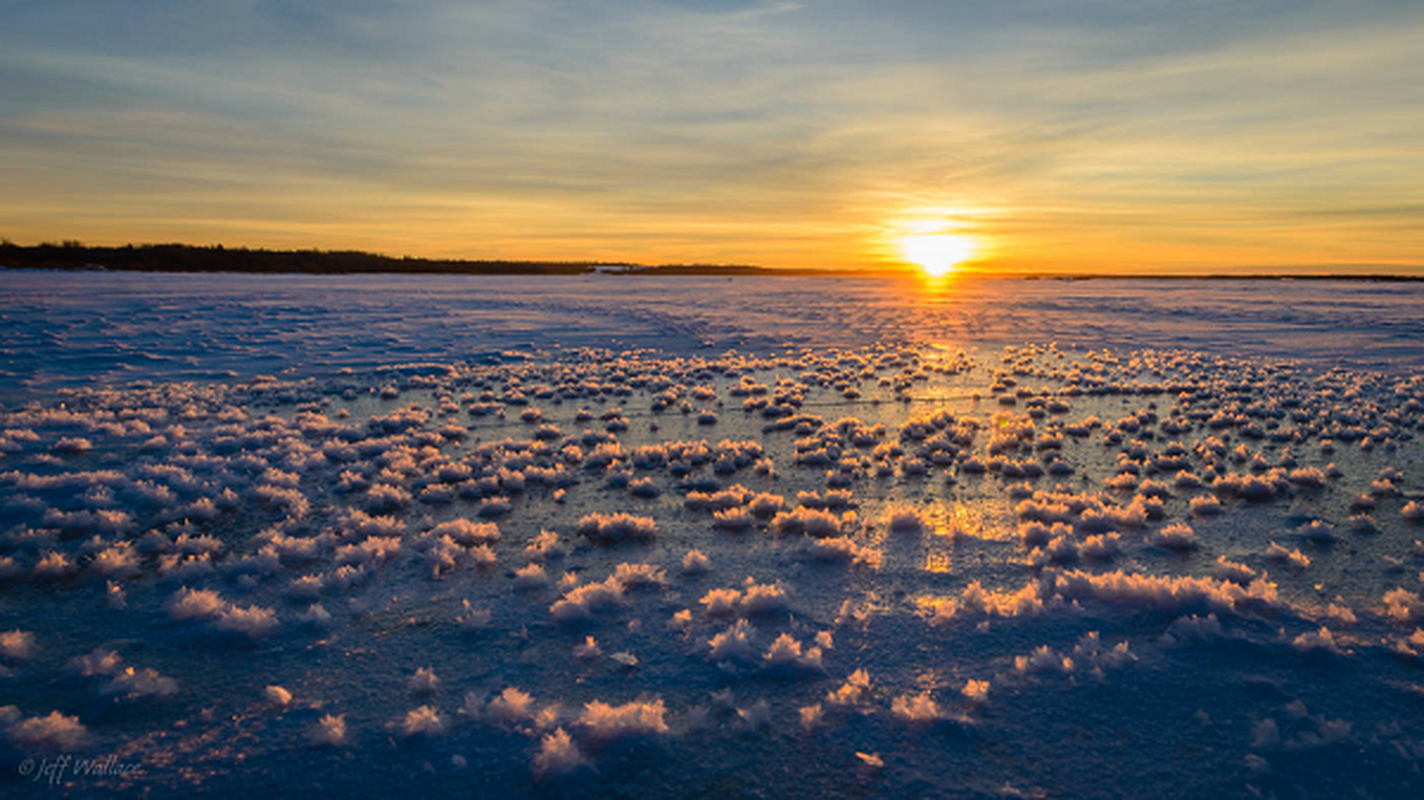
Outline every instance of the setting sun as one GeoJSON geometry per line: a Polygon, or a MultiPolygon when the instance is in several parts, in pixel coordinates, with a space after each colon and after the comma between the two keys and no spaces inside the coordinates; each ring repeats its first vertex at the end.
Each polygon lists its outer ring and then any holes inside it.
{"type": "Polygon", "coordinates": [[[906,237],[901,240],[901,249],[906,260],[918,266],[928,275],[938,277],[949,273],[975,253],[975,246],[972,240],[965,236],[949,234],[931,234],[906,237]]]}

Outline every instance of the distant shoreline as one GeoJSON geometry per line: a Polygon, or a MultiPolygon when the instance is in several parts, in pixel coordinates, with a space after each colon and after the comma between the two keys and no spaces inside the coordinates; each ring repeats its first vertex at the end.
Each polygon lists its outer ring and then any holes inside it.
{"type": "MultiPolygon", "coordinates": [[[[174,244],[95,247],[72,242],[26,246],[5,242],[0,245],[0,270],[100,271],[196,274],[226,273],[247,274],[340,275],[363,274],[404,275],[538,275],[562,276],[605,275],[617,277],[660,276],[719,277],[816,277],[849,278],[918,276],[914,270],[841,270],[806,268],[776,268],[739,264],[682,264],[644,265],[627,262],[478,260],[395,257],[356,251],[274,250],[174,244]]],[[[1424,282],[1424,274],[1287,272],[1142,274],[1138,273],[997,273],[965,271],[963,277],[1071,281],[1104,280],[1277,281],[1424,282]]]]}
{"type": "Polygon", "coordinates": [[[1239,273],[1165,274],[1096,273],[1078,274],[1035,274],[1007,274],[992,276],[1028,280],[1054,280],[1071,282],[1097,280],[1184,281],[1210,280],[1215,281],[1231,280],[1238,281],[1338,281],[1361,282],[1424,282],[1424,275],[1404,275],[1389,273],[1332,274],[1328,273],[1239,273]]]}

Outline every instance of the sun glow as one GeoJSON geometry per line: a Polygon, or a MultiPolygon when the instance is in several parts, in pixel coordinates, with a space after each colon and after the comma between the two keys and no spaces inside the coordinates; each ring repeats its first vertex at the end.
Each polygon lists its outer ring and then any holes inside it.
{"type": "Polygon", "coordinates": [[[902,252],[906,260],[916,265],[929,276],[938,277],[950,273],[975,253],[976,248],[973,240],[966,236],[951,234],[928,234],[904,237],[900,242],[902,252]]]}

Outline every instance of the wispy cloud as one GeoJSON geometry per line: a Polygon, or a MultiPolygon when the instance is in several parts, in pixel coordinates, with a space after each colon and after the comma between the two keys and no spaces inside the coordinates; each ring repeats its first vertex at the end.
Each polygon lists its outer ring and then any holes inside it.
{"type": "Polygon", "coordinates": [[[1017,3],[968,8],[939,3],[802,3],[683,1],[614,3],[150,3],[124,11],[99,3],[8,3],[13,24],[0,34],[0,177],[13,188],[0,203],[0,232],[13,238],[170,239],[280,245],[355,246],[393,252],[563,258],[583,256],[857,266],[894,258],[891,240],[908,217],[937,215],[987,236],[1000,267],[1230,267],[1233,263],[1424,262],[1406,210],[1419,205],[1424,146],[1414,134],[1424,122],[1424,16],[1404,3],[1351,7],[1251,4],[1017,3]]]}

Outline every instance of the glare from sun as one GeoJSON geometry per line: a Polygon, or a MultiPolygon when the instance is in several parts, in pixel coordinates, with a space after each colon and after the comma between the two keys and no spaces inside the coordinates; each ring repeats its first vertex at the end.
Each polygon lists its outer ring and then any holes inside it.
{"type": "Polygon", "coordinates": [[[901,242],[901,249],[906,260],[918,266],[923,272],[932,277],[940,277],[952,272],[956,267],[971,257],[975,251],[975,244],[969,237],[952,234],[928,234],[905,237],[901,242]]]}

